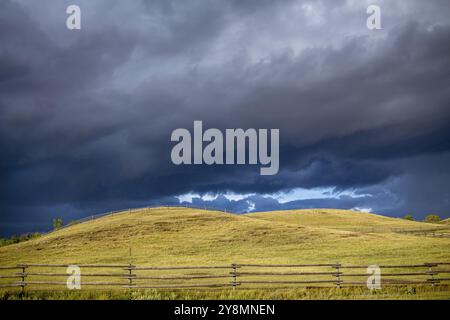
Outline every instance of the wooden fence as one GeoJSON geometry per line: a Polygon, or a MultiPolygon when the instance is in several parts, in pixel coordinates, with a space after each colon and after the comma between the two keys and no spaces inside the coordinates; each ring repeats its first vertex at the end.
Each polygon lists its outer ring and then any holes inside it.
{"type": "MultiPolygon", "coordinates": [[[[78,265],[81,271],[81,286],[101,288],[112,287],[135,289],[172,289],[195,288],[266,288],[299,286],[308,287],[324,287],[365,286],[370,275],[366,270],[368,266],[364,265],[343,265],[339,263],[321,264],[234,264],[219,266],[136,266],[131,264],[117,265],[78,265]],[[95,281],[92,279],[104,279],[95,281]]],[[[60,264],[20,264],[15,266],[0,266],[0,288],[6,288],[17,287],[23,291],[28,287],[46,289],[66,288],[69,275],[65,269],[72,265],[60,264]]],[[[381,285],[426,285],[447,284],[450,280],[450,263],[441,262],[409,265],[380,265],[381,273],[381,285]]]]}
{"type": "Polygon", "coordinates": [[[422,229],[412,230],[397,230],[393,232],[418,236],[436,237],[443,238],[449,238],[450,236],[450,228],[448,227],[444,227],[440,228],[430,229],[426,229],[420,230],[422,229]]]}
{"type": "MultiPolygon", "coordinates": [[[[156,205],[141,207],[129,208],[112,211],[89,215],[83,218],[73,220],[66,224],[57,228],[57,230],[64,229],[73,225],[82,223],[84,222],[96,220],[100,218],[108,216],[112,216],[118,214],[130,213],[139,211],[166,208],[167,210],[174,209],[184,208],[189,209],[195,209],[215,211],[227,213],[232,213],[234,212],[224,208],[205,206],[199,206],[191,204],[172,204],[170,205],[156,205]]],[[[51,230],[42,234],[50,234],[56,230],[51,230]]]]}
{"type": "Polygon", "coordinates": [[[346,230],[355,232],[374,233],[395,233],[411,235],[418,236],[437,237],[442,238],[446,238],[450,237],[450,226],[444,226],[436,228],[420,229],[414,229],[398,228],[382,226],[374,227],[362,226],[360,227],[350,227],[346,230]]]}

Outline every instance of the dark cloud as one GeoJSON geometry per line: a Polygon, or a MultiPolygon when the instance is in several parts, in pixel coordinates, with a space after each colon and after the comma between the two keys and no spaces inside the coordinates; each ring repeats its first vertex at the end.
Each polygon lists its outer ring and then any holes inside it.
{"type": "Polygon", "coordinates": [[[0,3],[0,187],[1,233],[43,227],[57,211],[69,218],[92,212],[142,205],[177,202],[174,196],[189,192],[210,193],[256,193],[252,198],[232,202],[220,196],[212,204],[244,213],[252,202],[256,210],[315,206],[344,208],[369,207],[382,213],[397,215],[409,212],[421,216],[432,210],[448,216],[450,209],[447,184],[450,137],[448,126],[450,118],[450,26],[448,22],[450,7],[446,1],[379,2],[383,8],[383,31],[369,31],[365,26],[365,5],[341,1],[126,1],[79,1],[83,15],[83,30],[76,32],[65,30],[65,7],[72,2],[5,0],[0,3]],[[259,168],[234,166],[210,167],[176,167],[170,162],[170,132],[179,127],[192,128],[193,120],[203,120],[205,127],[230,128],[280,128],[280,174],[269,177],[259,177],[259,168]],[[300,188],[326,188],[369,193],[373,196],[300,200],[283,204],[261,195],[300,188]]]}

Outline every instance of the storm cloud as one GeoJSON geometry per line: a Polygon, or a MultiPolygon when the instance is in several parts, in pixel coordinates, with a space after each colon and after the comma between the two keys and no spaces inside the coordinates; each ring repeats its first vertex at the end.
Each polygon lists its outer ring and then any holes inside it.
{"type": "Polygon", "coordinates": [[[382,30],[367,30],[366,1],[240,1],[98,0],[58,1],[2,0],[0,6],[0,232],[7,233],[47,229],[52,217],[61,216],[67,221],[95,212],[146,205],[179,203],[177,195],[198,194],[192,201],[196,204],[223,207],[236,212],[311,207],[362,208],[394,216],[414,214],[418,219],[433,211],[447,218],[450,214],[450,41],[450,4],[445,0],[375,1],[382,9],[382,30]],[[192,128],[193,120],[202,120],[205,127],[224,128],[280,128],[280,171],[278,175],[261,177],[256,166],[174,166],[170,160],[170,133],[177,128],[192,128]],[[66,6],[75,3],[82,9],[82,30],[75,31],[66,29],[66,6]],[[287,203],[278,201],[277,196],[293,194],[297,190],[322,190],[323,197],[290,199],[287,203]],[[223,196],[231,193],[246,195],[237,200],[223,196]],[[217,196],[213,200],[200,198],[207,194],[217,196]]]}

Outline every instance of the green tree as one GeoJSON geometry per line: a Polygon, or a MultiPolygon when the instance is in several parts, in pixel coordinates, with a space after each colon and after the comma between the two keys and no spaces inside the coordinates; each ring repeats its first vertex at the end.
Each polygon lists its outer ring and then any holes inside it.
{"type": "Polygon", "coordinates": [[[53,219],[53,226],[54,230],[56,230],[62,227],[63,225],[63,220],[60,218],[55,218],[57,219],[53,219]]]}
{"type": "Polygon", "coordinates": [[[7,239],[8,238],[0,238],[0,247],[3,246],[9,245],[26,241],[42,236],[42,234],[40,233],[34,232],[36,233],[26,233],[19,236],[15,235],[12,235],[11,238],[7,239]]]}
{"type": "Polygon", "coordinates": [[[405,220],[407,220],[414,221],[414,217],[412,215],[408,214],[409,215],[406,215],[402,218],[405,220]]]}
{"type": "Polygon", "coordinates": [[[441,221],[441,219],[438,215],[434,214],[430,214],[426,216],[424,222],[431,223],[437,223],[441,221]]]}
{"type": "Polygon", "coordinates": [[[20,241],[20,240],[19,236],[18,236],[14,234],[15,235],[12,235],[10,239],[11,243],[19,243],[20,241]]]}

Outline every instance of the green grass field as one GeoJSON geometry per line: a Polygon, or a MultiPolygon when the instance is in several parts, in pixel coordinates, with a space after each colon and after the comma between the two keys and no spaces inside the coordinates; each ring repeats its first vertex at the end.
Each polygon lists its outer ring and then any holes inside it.
{"type": "MultiPolygon", "coordinates": [[[[450,238],[438,238],[398,233],[397,230],[410,230],[442,228],[444,224],[429,224],[384,217],[377,215],[351,211],[322,209],[285,211],[236,215],[213,211],[183,208],[155,208],[120,213],[64,228],[39,238],[0,248],[0,267],[22,263],[73,264],[128,264],[130,260],[129,252],[131,247],[131,260],[134,265],[144,266],[223,265],[234,263],[270,264],[305,264],[332,263],[368,265],[399,264],[421,264],[425,262],[450,262],[450,238]]],[[[367,289],[359,288],[352,294],[342,289],[338,295],[334,289],[309,289],[309,296],[305,288],[246,290],[237,290],[228,294],[227,290],[216,292],[201,291],[163,292],[155,291],[135,293],[136,297],[196,297],[213,298],[218,297],[241,298],[270,297],[291,298],[411,298],[412,287],[385,289],[384,293],[373,294],[367,289]]],[[[414,288],[415,298],[450,298],[449,289],[425,288],[414,288]]],[[[119,295],[130,298],[125,289],[118,289],[125,292],[96,291],[92,296],[105,297],[119,295]]],[[[50,298],[62,293],[47,293],[35,294],[37,298],[50,298]]],[[[13,290],[4,291],[2,297],[14,297],[13,290]]],[[[75,293],[64,293],[69,297],[75,293]]]]}

